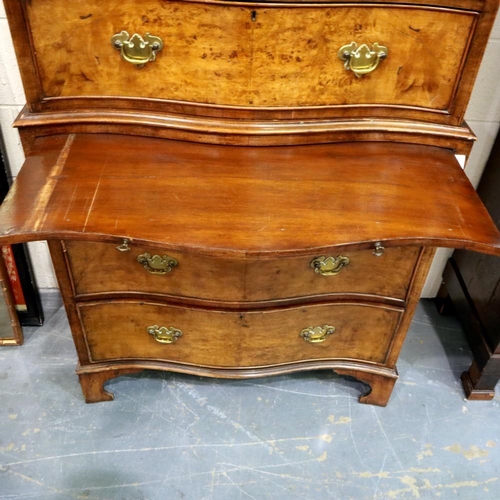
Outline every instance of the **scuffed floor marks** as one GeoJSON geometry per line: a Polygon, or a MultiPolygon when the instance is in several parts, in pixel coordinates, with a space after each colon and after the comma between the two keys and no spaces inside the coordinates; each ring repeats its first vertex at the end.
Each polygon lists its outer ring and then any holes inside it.
{"type": "MultiPolygon", "coordinates": [[[[477,488],[482,487],[483,491],[488,491],[487,485],[498,481],[498,477],[491,478],[484,481],[468,481],[456,482],[444,484],[440,483],[436,484],[432,484],[430,480],[426,479],[422,479],[422,484],[419,485],[416,478],[407,475],[400,478],[400,481],[407,487],[390,491],[378,498],[388,498],[392,499],[401,498],[420,498],[424,499],[429,498],[428,493],[433,492],[436,497],[441,496],[441,490],[446,491],[452,490],[454,494],[458,494],[458,490],[464,488],[477,488]],[[410,496],[407,495],[409,492],[410,496]]],[[[468,496],[462,498],[481,498],[481,493],[477,492],[477,496],[473,497],[468,496]]]]}
{"type": "Polygon", "coordinates": [[[465,449],[459,444],[455,444],[450,446],[445,447],[444,450],[449,451],[453,453],[463,455],[468,460],[472,460],[488,456],[490,451],[480,449],[477,445],[470,445],[469,449],[465,449]]]}

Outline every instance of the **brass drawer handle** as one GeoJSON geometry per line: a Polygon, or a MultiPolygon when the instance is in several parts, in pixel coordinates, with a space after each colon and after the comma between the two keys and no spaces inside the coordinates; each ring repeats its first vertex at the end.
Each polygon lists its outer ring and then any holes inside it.
{"type": "Polygon", "coordinates": [[[306,341],[310,343],[320,343],[325,341],[329,335],[331,335],[335,332],[336,328],[328,325],[321,326],[309,327],[304,329],[300,332],[300,336],[306,341]]]}
{"type": "Polygon", "coordinates": [[[136,33],[130,37],[129,33],[124,30],[112,36],[111,41],[112,46],[117,50],[119,50],[123,59],[140,69],[148,62],[152,62],[156,60],[156,53],[162,49],[164,45],[161,38],[147,33],[142,37],[136,33]]]}
{"type": "Polygon", "coordinates": [[[387,57],[389,49],[377,43],[373,43],[371,50],[367,44],[362,44],[359,48],[356,42],[351,42],[350,44],[342,46],[339,50],[338,55],[339,59],[344,61],[344,66],[347,70],[351,70],[359,78],[366,74],[370,73],[376,69],[381,61],[387,57]]]}
{"type": "Polygon", "coordinates": [[[340,255],[336,257],[327,257],[323,256],[313,259],[310,264],[310,267],[313,268],[315,273],[320,274],[324,276],[332,276],[340,273],[340,271],[350,263],[350,258],[340,255]]]}
{"type": "Polygon", "coordinates": [[[149,272],[153,274],[160,275],[164,275],[171,272],[173,268],[177,266],[178,264],[177,260],[173,258],[166,255],[161,256],[157,255],[152,255],[148,253],[144,253],[137,257],[137,261],[149,272]]]}
{"type": "Polygon", "coordinates": [[[154,337],[157,342],[165,344],[170,344],[176,342],[178,338],[184,334],[181,330],[171,327],[170,328],[164,327],[159,327],[158,325],[154,325],[147,327],[147,332],[154,337]]]}

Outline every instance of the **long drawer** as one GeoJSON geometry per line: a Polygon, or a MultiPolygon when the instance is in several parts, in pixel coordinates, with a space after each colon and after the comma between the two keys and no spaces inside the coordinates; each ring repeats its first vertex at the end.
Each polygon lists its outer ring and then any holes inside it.
{"type": "Polygon", "coordinates": [[[384,363],[391,347],[391,342],[402,313],[400,309],[366,304],[340,303],[305,306],[271,310],[227,312],[132,301],[115,301],[111,302],[79,303],[78,308],[89,353],[92,362],[130,359],[143,360],[164,360],[195,365],[231,368],[257,367],[312,360],[337,359],[357,359],[375,363],[384,363]]]}
{"type": "Polygon", "coordinates": [[[74,2],[31,0],[26,7],[35,55],[44,99],[67,97],[135,97],[234,107],[292,108],[342,106],[347,113],[349,107],[389,106],[405,113],[410,108],[450,114],[479,13],[466,10],[398,4],[293,4],[275,5],[206,1],[199,2],[162,0],[107,2],[100,0],[74,2]],[[123,59],[111,42],[112,37],[123,31],[145,37],[147,33],[162,39],[163,48],[155,52],[155,60],[147,63],[140,69],[123,59]],[[350,58],[354,61],[367,54],[366,49],[385,56],[374,71],[360,78],[339,57],[353,41],[357,45],[350,58]]]}
{"type": "Polygon", "coordinates": [[[268,260],[246,259],[233,259],[165,251],[160,249],[131,245],[119,246],[109,243],[68,240],[64,243],[75,290],[77,296],[115,292],[120,292],[161,294],[219,301],[260,301],[328,294],[367,294],[404,300],[420,253],[420,247],[389,248],[379,252],[372,250],[337,252],[330,254],[268,260]]]}

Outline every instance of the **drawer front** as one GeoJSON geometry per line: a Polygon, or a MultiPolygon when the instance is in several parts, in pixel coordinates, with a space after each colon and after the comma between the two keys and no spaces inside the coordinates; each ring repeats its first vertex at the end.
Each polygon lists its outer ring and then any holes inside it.
{"type": "Polygon", "coordinates": [[[157,249],[130,245],[128,250],[120,252],[115,244],[77,241],[66,241],[65,245],[71,274],[77,295],[112,292],[139,292],[170,295],[220,301],[262,301],[334,293],[357,293],[405,299],[413,271],[416,265],[420,251],[418,247],[389,248],[380,256],[375,256],[372,250],[336,253],[329,255],[314,255],[307,257],[266,260],[238,260],[168,252],[157,249]],[[178,263],[169,273],[157,274],[143,259],[144,255],[172,258],[178,263]],[[327,262],[326,271],[314,268],[314,260],[319,257],[333,257],[331,265],[327,262]]]}
{"type": "Polygon", "coordinates": [[[211,311],[158,304],[119,301],[104,303],[83,303],[78,306],[90,357],[93,362],[124,359],[166,360],[197,365],[232,368],[266,366],[299,361],[330,359],[356,359],[379,363],[384,363],[401,314],[400,310],[369,305],[337,304],[308,306],[275,310],[240,312],[211,311]],[[304,328],[328,325],[336,330],[322,342],[310,343],[299,335],[304,328]],[[177,329],[183,333],[175,342],[169,344],[161,343],[148,331],[151,327],[177,329]]]}
{"type": "Polygon", "coordinates": [[[478,14],[474,12],[422,6],[388,5],[321,5],[268,6],[261,4],[246,7],[241,4],[152,0],[145,2],[126,0],[117,3],[94,0],[71,2],[32,0],[27,5],[30,26],[44,97],[105,96],[138,97],[237,107],[297,107],[374,105],[421,108],[445,112],[450,109],[478,14]],[[111,37],[123,30],[143,36],[148,32],[161,38],[164,45],[153,61],[138,69],[120,57],[120,52],[111,46],[111,37]],[[351,43],[372,45],[376,43],[388,49],[388,57],[371,73],[361,78],[345,68],[338,56],[339,48],[351,43]]]}
{"type": "Polygon", "coordinates": [[[131,244],[126,251],[119,251],[116,244],[78,241],[66,241],[64,244],[76,295],[112,292],[140,292],[158,294],[165,294],[184,297],[194,297],[202,299],[230,301],[241,299],[244,292],[245,264],[243,260],[230,261],[218,258],[184,254],[131,244]],[[152,258],[173,258],[178,264],[162,275],[155,273],[154,264],[151,260],[142,264],[137,260],[148,255],[152,258]]]}

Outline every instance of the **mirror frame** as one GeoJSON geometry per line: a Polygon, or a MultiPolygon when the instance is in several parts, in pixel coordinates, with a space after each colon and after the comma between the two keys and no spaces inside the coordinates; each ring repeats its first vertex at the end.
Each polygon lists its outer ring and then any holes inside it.
{"type": "Polygon", "coordinates": [[[2,293],[0,300],[4,300],[11,323],[13,333],[13,337],[0,337],[0,346],[13,345],[22,345],[24,340],[23,334],[22,330],[14,303],[14,300],[6,267],[3,259],[0,255],[0,286],[2,293]]]}

